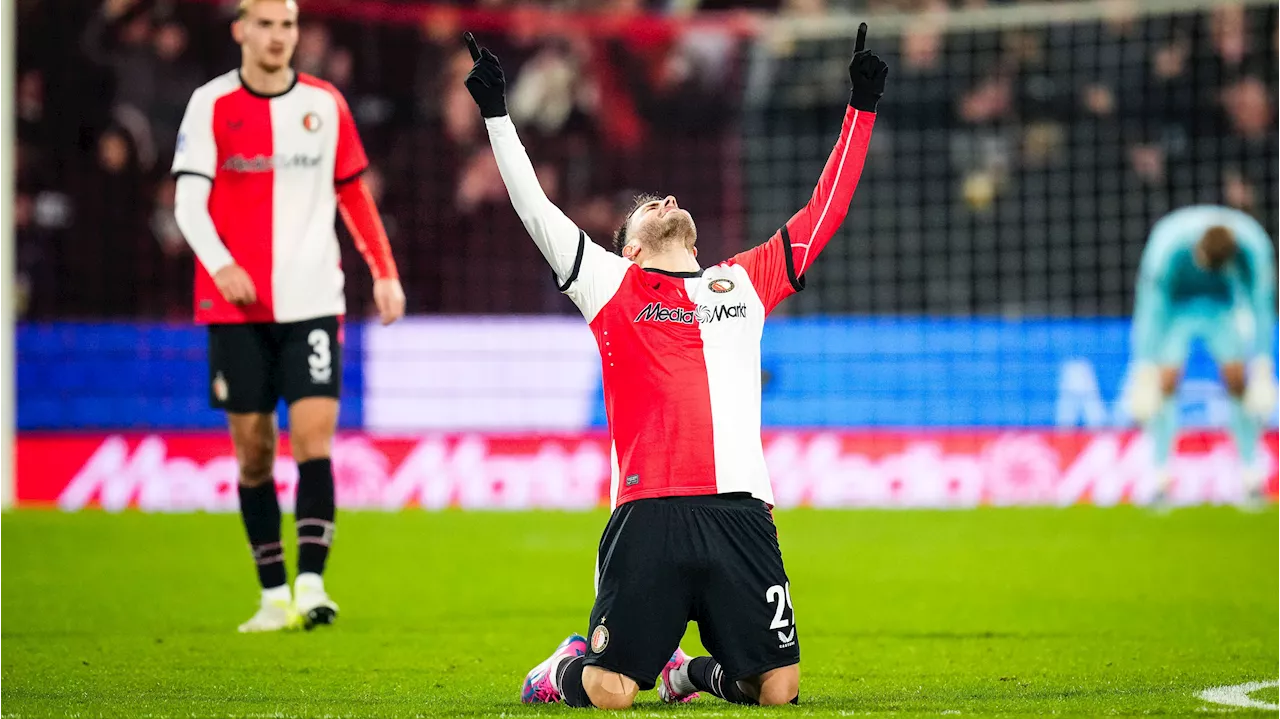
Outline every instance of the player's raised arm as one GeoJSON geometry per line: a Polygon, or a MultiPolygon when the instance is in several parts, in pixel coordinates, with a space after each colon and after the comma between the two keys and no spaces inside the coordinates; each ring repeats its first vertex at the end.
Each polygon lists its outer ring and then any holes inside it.
{"type": "Polygon", "coordinates": [[[505,104],[505,78],[497,58],[486,48],[480,48],[469,31],[464,37],[475,64],[464,82],[479,108],[485,122],[499,170],[514,207],[523,224],[554,271],[559,282],[566,286],[573,279],[574,269],[579,265],[580,229],[547,198],[538,181],[535,171],[508,115],[505,104]]]}
{"type": "Polygon", "coordinates": [[[829,157],[809,202],[786,223],[782,231],[788,236],[796,277],[802,276],[844,220],[862,171],[874,123],[877,104],[884,90],[888,69],[886,64],[864,46],[868,27],[864,23],[859,28],[854,54],[849,67],[851,92],[839,138],[829,157]]]}
{"type": "Polygon", "coordinates": [[[803,276],[844,220],[862,171],[876,116],[877,103],[883,93],[888,72],[887,65],[871,51],[865,49],[867,27],[864,22],[859,29],[849,70],[851,91],[840,134],[809,201],[765,244],[739,255],[733,259],[746,268],[768,311],[789,294],[804,288],[803,276]]]}

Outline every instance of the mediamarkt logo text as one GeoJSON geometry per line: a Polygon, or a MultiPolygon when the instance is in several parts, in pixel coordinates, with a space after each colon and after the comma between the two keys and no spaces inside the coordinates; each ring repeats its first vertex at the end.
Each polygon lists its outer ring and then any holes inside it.
{"type": "Polygon", "coordinates": [[[229,156],[224,162],[223,169],[230,172],[251,173],[258,173],[269,172],[273,170],[310,169],[318,167],[322,159],[321,155],[310,156],[302,154],[269,156],[260,154],[250,158],[240,155],[229,156]]]}
{"type": "Polygon", "coordinates": [[[650,321],[669,322],[691,325],[709,323],[728,318],[745,318],[747,314],[747,307],[745,303],[736,305],[720,305],[714,306],[698,305],[694,311],[682,308],[667,308],[660,302],[650,302],[636,317],[634,322],[650,321]]]}
{"type": "MultiPolygon", "coordinates": [[[[1156,487],[1151,444],[1136,433],[981,432],[767,431],[763,441],[777,506],[965,508],[980,505],[1047,505],[1148,503],[1156,487]]],[[[338,504],[345,508],[396,510],[408,507],[492,509],[590,509],[609,504],[610,448],[607,436],[594,434],[528,435],[453,434],[422,437],[342,436],[334,443],[333,458],[338,504]]],[[[69,512],[96,505],[113,512],[134,506],[145,511],[236,511],[238,469],[225,435],[176,435],[18,436],[16,497],[18,506],[56,505],[69,512]]],[[[1231,503],[1241,498],[1241,468],[1229,438],[1219,433],[1188,433],[1170,464],[1174,480],[1172,499],[1178,504],[1231,503]]],[[[291,512],[298,468],[284,448],[273,469],[282,505],[291,512]]],[[[1260,443],[1257,470],[1264,472],[1273,498],[1276,485],[1275,432],[1260,443]]]]}

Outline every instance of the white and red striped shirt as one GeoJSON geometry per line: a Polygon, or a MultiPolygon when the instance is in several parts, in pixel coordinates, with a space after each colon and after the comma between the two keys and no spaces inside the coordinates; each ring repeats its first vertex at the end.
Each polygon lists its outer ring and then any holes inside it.
{"type": "Polygon", "coordinates": [[[338,90],[325,81],[300,73],[285,92],[267,97],[246,88],[237,71],[231,71],[197,89],[190,100],[181,127],[172,168],[174,175],[197,175],[212,181],[207,210],[224,249],[196,247],[201,262],[197,263],[195,287],[195,320],[201,323],[289,322],[345,313],[344,280],[335,228],[338,186],[356,180],[369,164],[348,106],[338,90]],[[232,260],[246,270],[256,289],[258,302],[241,308],[223,300],[210,275],[232,260]]]}
{"type": "Polygon", "coordinates": [[[848,108],[838,140],[809,203],[765,243],[697,273],[675,273],[643,268],[596,245],[545,197],[513,125],[507,116],[485,120],[499,167],[518,214],[555,272],[561,288],[575,303],[589,323],[601,353],[605,403],[612,446],[611,505],[644,498],[746,492],[772,505],[774,500],[761,445],[761,378],[760,345],[765,318],[783,299],[804,287],[804,273],[845,218],[862,169],[876,115],[848,108]]]}

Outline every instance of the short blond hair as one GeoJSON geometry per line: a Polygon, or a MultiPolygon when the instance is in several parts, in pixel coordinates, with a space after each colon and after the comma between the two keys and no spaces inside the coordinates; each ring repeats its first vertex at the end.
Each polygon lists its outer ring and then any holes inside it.
{"type": "MultiPolygon", "coordinates": [[[[236,14],[237,18],[243,18],[256,3],[263,2],[268,0],[239,0],[236,14]]],[[[298,10],[297,0],[274,0],[277,1],[282,1],[293,8],[296,13],[298,10]]]]}

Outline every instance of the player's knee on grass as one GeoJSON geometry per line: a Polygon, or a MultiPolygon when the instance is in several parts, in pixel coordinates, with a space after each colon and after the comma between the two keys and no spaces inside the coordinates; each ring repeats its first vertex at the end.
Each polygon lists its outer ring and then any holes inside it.
{"type": "Polygon", "coordinates": [[[1243,397],[1247,387],[1246,376],[1246,369],[1244,364],[1239,362],[1223,364],[1220,371],[1222,380],[1230,396],[1238,399],[1243,397]]]}
{"type": "Polygon", "coordinates": [[[238,414],[229,416],[232,439],[240,471],[240,484],[249,487],[256,487],[272,480],[274,462],[277,444],[277,435],[274,416],[269,414],[238,414]]]}
{"type": "Polygon", "coordinates": [[[333,437],[336,430],[338,411],[338,401],[328,397],[311,397],[296,401],[290,407],[290,443],[294,458],[299,463],[314,459],[330,458],[333,437]]]}
{"type": "Polygon", "coordinates": [[[761,706],[768,706],[779,705],[791,703],[798,697],[799,683],[799,665],[793,665],[772,670],[762,675],[752,682],[758,689],[758,701],[761,706]]]}
{"type": "Polygon", "coordinates": [[[1160,367],[1160,387],[1162,394],[1166,397],[1171,397],[1176,393],[1181,377],[1181,369],[1177,367],[1160,367]]]}
{"type": "Polygon", "coordinates": [[[582,678],[583,686],[593,705],[598,709],[617,710],[630,708],[639,690],[638,684],[628,676],[593,666],[584,667],[582,678]]]}

